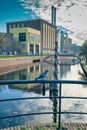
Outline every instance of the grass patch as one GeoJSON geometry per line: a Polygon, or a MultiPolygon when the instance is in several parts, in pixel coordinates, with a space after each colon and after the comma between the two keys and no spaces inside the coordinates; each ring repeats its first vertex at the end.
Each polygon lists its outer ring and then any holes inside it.
{"type": "MultiPolygon", "coordinates": [[[[41,125],[43,126],[36,126],[35,125],[34,130],[48,130],[49,129],[58,130],[58,124],[46,124],[45,126],[41,125]]],[[[67,128],[66,128],[61,125],[61,130],[67,130],[67,128]]]]}
{"type": "Polygon", "coordinates": [[[19,58],[31,58],[35,56],[0,56],[0,59],[6,59],[19,58]]]}
{"type": "MultiPolygon", "coordinates": [[[[58,124],[52,123],[53,124],[48,124],[40,125],[36,125],[31,128],[33,130],[58,130],[58,124]]],[[[19,129],[21,130],[28,130],[30,129],[25,127],[27,126],[23,126],[19,129]]],[[[61,126],[60,130],[67,130],[67,128],[66,128],[61,125],[61,126]]],[[[81,130],[79,128],[76,130],[81,130]]],[[[18,130],[18,129],[14,129],[17,130],[18,130]]]]}
{"type": "Polygon", "coordinates": [[[20,129],[22,130],[28,130],[24,127],[22,128],[20,129]]]}

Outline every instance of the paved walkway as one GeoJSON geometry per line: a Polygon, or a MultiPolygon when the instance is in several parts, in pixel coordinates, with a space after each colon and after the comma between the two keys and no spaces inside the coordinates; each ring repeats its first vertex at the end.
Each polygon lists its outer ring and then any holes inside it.
{"type": "MultiPolygon", "coordinates": [[[[0,129],[1,130],[58,130],[57,125],[58,124],[39,124],[37,125],[31,125],[19,126],[8,128],[0,129]]],[[[87,124],[85,123],[62,123],[61,128],[60,130],[87,130],[87,124]]]]}

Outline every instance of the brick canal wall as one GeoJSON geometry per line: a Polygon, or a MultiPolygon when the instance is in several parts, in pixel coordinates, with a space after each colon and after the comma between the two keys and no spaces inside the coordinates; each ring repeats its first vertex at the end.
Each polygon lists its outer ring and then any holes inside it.
{"type": "Polygon", "coordinates": [[[41,57],[37,58],[12,58],[14,59],[10,58],[12,59],[0,60],[0,73],[4,73],[10,71],[11,71],[14,70],[12,71],[23,68],[29,65],[32,65],[34,60],[38,60],[39,59],[41,61],[43,61],[43,58],[39,58],[41,57]]]}
{"type": "Polygon", "coordinates": [[[28,58],[24,58],[22,59],[10,59],[4,60],[0,60],[0,68],[4,67],[8,67],[18,65],[20,65],[28,63],[32,63],[32,59],[28,58]]]}

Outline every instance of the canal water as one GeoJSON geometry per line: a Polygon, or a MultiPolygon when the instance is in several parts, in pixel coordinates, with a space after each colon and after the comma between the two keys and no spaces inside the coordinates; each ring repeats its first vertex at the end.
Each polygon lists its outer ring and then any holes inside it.
{"type": "MultiPolygon", "coordinates": [[[[56,106],[52,99],[35,99],[33,100],[31,99],[29,100],[12,101],[8,102],[9,101],[4,102],[0,102],[0,117],[19,114],[24,114],[32,112],[51,112],[58,108],[58,103],[56,99],[56,106]]],[[[49,70],[48,75],[46,79],[54,79],[53,72],[54,69],[52,64],[47,62],[42,63],[34,64],[34,66],[29,66],[26,68],[7,73],[0,75],[0,80],[23,80],[27,79],[29,80],[34,79],[41,73],[47,69],[49,70]]],[[[42,96],[43,94],[43,88],[41,84],[33,85],[35,84],[31,84],[23,85],[25,84],[19,85],[15,84],[17,85],[1,85],[0,88],[0,99],[4,99],[17,98],[42,96]]],[[[45,123],[49,123],[54,121],[56,117],[54,116],[56,115],[33,115],[31,116],[17,117],[6,119],[4,119],[0,120],[0,128],[9,127],[13,126],[30,124],[45,123]]],[[[63,60],[59,61],[58,70],[58,79],[71,80],[82,80],[83,77],[78,73],[83,73],[81,68],[80,64],[75,64],[71,65],[71,61],[65,60],[67,61],[61,61],[63,60]]],[[[70,99],[63,99],[62,102],[62,111],[71,111],[86,112],[87,108],[87,102],[86,100],[70,99]]],[[[85,85],[80,85],[64,84],[66,85],[62,85],[62,96],[87,96],[87,86],[85,85]]],[[[62,116],[62,122],[86,122],[87,118],[87,116],[85,115],[68,115],[66,114],[62,116]]],[[[45,96],[49,96],[49,91],[50,90],[46,89],[45,96]]],[[[48,87],[49,85],[50,84],[45,85],[48,87]]]]}

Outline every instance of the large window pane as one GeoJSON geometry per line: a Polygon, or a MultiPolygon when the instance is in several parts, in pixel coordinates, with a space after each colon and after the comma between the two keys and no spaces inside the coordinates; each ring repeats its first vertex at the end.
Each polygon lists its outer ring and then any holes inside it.
{"type": "Polygon", "coordinates": [[[19,41],[21,41],[25,42],[26,40],[26,33],[19,33],[19,41]]]}
{"type": "Polygon", "coordinates": [[[39,45],[36,45],[35,47],[35,51],[36,55],[39,55],[39,45]]]}
{"type": "Polygon", "coordinates": [[[30,53],[34,54],[34,45],[32,44],[30,44],[30,53]]]}
{"type": "Polygon", "coordinates": [[[40,43],[40,35],[36,35],[36,43],[40,43]]]}
{"type": "Polygon", "coordinates": [[[32,33],[30,33],[30,42],[34,42],[35,40],[35,35],[32,33]]]}

